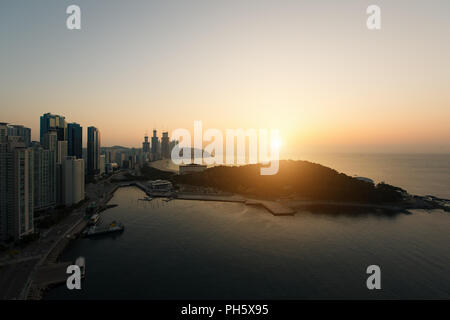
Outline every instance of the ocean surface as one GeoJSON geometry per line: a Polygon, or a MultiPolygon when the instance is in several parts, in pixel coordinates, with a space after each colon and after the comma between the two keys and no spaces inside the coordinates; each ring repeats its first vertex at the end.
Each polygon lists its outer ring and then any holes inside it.
{"type": "MultiPolygon", "coordinates": [[[[146,195],[135,187],[118,189],[111,202],[119,206],[101,213],[103,225],[117,219],[127,226],[122,234],[75,240],[61,256],[61,261],[73,261],[79,256],[85,256],[87,274],[80,290],[69,291],[64,285],[48,291],[45,299],[311,299],[315,298],[332,299],[413,299],[450,298],[450,214],[437,210],[432,211],[416,210],[410,214],[382,215],[369,213],[365,214],[302,213],[289,217],[275,217],[265,210],[236,203],[176,200],[168,202],[158,199],[148,202],[138,200],[146,195]],[[381,267],[381,290],[368,290],[366,286],[366,267],[374,264],[381,267]]],[[[450,198],[450,155],[356,155],[319,155],[302,159],[318,162],[351,175],[363,176],[402,187],[411,193],[450,198]]]]}

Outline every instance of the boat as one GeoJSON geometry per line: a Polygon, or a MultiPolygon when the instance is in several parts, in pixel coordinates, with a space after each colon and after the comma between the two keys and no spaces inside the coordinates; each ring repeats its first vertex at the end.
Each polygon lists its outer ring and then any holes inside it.
{"type": "Polygon", "coordinates": [[[84,257],[80,256],[75,261],[75,265],[76,265],[80,268],[81,276],[82,277],[86,276],[85,275],[86,270],[85,259],[84,257]]]}
{"type": "Polygon", "coordinates": [[[123,224],[113,221],[109,226],[105,227],[99,227],[95,225],[90,227],[83,232],[83,235],[86,237],[104,234],[124,231],[125,228],[124,228],[123,224]]]}
{"type": "Polygon", "coordinates": [[[90,217],[88,225],[96,225],[98,222],[100,218],[100,215],[99,214],[95,214],[90,217]]]}

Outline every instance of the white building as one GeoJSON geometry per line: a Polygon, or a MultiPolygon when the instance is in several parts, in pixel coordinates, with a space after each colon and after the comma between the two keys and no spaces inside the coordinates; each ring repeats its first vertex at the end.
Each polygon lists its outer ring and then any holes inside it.
{"type": "Polygon", "coordinates": [[[62,174],[63,196],[63,202],[66,206],[70,206],[84,200],[85,190],[84,159],[78,159],[75,157],[67,157],[63,160],[62,167],[62,174]]]}

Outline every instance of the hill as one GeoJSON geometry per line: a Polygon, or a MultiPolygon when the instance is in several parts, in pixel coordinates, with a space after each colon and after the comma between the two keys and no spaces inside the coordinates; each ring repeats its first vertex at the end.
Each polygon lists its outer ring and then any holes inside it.
{"type": "Polygon", "coordinates": [[[230,192],[251,196],[263,197],[269,199],[288,197],[317,200],[351,201],[369,203],[393,203],[402,201],[407,191],[384,183],[375,184],[359,180],[322,165],[305,161],[282,160],[277,175],[265,176],[260,175],[260,164],[231,167],[223,166],[213,167],[199,173],[183,175],[174,177],[176,182],[194,185],[211,187],[230,192]]]}

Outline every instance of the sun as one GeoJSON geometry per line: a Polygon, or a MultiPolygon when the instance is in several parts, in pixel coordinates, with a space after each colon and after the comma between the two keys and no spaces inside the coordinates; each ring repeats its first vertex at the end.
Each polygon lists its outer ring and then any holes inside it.
{"type": "Polygon", "coordinates": [[[282,146],[282,139],[281,141],[280,137],[272,137],[271,140],[271,149],[274,150],[280,150],[282,146]]]}

